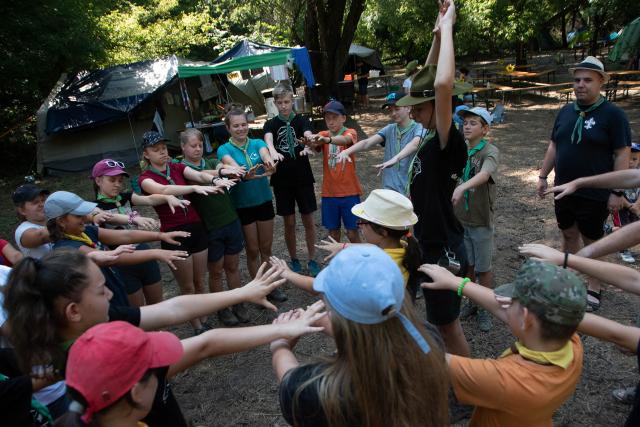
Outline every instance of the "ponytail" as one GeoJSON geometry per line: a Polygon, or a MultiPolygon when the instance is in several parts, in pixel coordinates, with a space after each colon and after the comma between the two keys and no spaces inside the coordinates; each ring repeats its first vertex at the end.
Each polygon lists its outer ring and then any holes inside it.
{"type": "Polygon", "coordinates": [[[64,314],[56,304],[59,298],[64,298],[73,302],[80,302],[82,293],[88,284],[87,270],[88,258],[78,251],[64,249],[51,252],[40,260],[27,257],[14,266],[4,290],[4,309],[7,314],[7,322],[9,326],[9,338],[15,349],[21,369],[29,374],[33,366],[43,365],[47,366],[52,365],[55,370],[63,370],[66,357],[58,330],[66,324],[64,314]]]}
{"type": "Polygon", "coordinates": [[[47,220],[46,227],[49,233],[49,238],[52,243],[54,243],[60,240],[64,239],[64,233],[57,221],[58,217],[47,220]]]}
{"type": "Polygon", "coordinates": [[[422,251],[418,241],[411,233],[406,233],[402,239],[407,243],[404,259],[403,257],[403,265],[409,272],[411,277],[415,273],[422,263],[422,251]]]}

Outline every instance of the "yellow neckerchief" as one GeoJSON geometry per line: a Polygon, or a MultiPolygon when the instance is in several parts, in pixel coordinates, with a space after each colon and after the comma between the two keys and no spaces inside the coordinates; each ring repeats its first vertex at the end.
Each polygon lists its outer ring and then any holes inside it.
{"type": "Polygon", "coordinates": [[[80,236],[72,235],[66,233],[62,233],[66,238],[71,240],[78,241],[90,247],[95,248],[97,247],[96,243],[92,241],[90,237],[84,232],[82,232],[80,236]]]}
{"type": "Polygon", "coordinates": [[[524,358],[539,364],[548,365],[555,365],[565,369],[570,365],[574,358],[573,347],[571,340],[568,340],[566,344],[561,349],[551,352],[545,352],[532,350],[526,347],[517,340],[512,347],[505,350],[499,358],[506,357],[513,354],[518,354],[524,358]]]}
{"type": "Polygon", "coordinates": [[[141,421],[138,421],[137,423],[138,427],[149,427],[148,424],[145,423],[141,421]]]}
{"type": "Polygon", "coordinates": [[[403,262],[407,247],[407,243],[401,240],[400,242],[401,246],[400,248],[389,248],[383,249],[385,253],[387,253],[396,263],[400,269],[404,279],[405,287],[407,285],[409,277],[409,271],[404,267],[403,262]]]}

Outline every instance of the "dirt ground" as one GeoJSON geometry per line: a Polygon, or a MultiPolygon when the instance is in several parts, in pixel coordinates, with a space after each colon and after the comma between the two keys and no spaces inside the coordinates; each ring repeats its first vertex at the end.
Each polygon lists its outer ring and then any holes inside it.
{"type": "MultiPolygon", "coordinates": [[[[542,242],[558,247],[559,241],[551,198],[540,200],[534,195],[539,166],[544,155],[555,114],[563,104],[548,98],[526,97],[517,105],[507,105],[505,122],[493,128],[491,135],[502,153],[497,183],[495,272],[497,285],[513,278],[523,259],[517,252],[518,245],[527,242],[542,242]]],[[[213,426],[283,426],[287,424],[280,415],[276,382],[271,367],[271,359],[267,345],[250,351],[208,360],[173,379],[173,388],[184,412],[194,425],[213,426]]],[[[560,408],[554,418],[555,425],[564,426],[593,425],[622,425],[630,407],[616,402],[611,396],[612,388],[635,385],[639,377],[635,357],[623,354],[614,346],[583,336],[585,351],[583,374],[575,394],[560,408]]],[[[488,333],[481,333],[474,318],[462,323],[474,357],[496,358],[514,339],[505,327],[494,320],[494,328],[488,333]]],[[[626,324],[635,323],[639,298],[609,288],[604,293],[603,304],[599,314],[626,324]]],[[[387,123],[387,118],[374,102],[369,110],[356,110],[354,125],[362,138],[370,135],[387,123]]],[[[382,149],[358,156],[358,173],[366,195],[381,184],[372,166],[382,159],[382,149]]],[[[302,360],[329,353],[334,349],[330,341],[319,334],[302,338],[296,348],[296,354],[302,360]]],[[[42,184],[51,189],[68,189],[90,198],[90,183],[74,177],[62,179],[48,179],[42,184]]],[[[640,102],[637,94],[634,99],[619,102],[629,116],[635,141],[640,142],[637,130],[640,123],[640,102]]],[[[3,213],[0,228],[3,237],[13,236],[16,222],[11,210],[10,200],[7,196],[0,203],[3,213]]],[[[288,301],[280,305],[280,310],[286,310],[310,304],[314,299],[287,284],[288,301]]],[[[283,237],[282,221],[277,217],[273,254],[288,259],[283,237]]],[[[275,314],[252,306],[253,325],[269,323],[275,314]]],[[[164,265],[165,297],[176,295],[178,291],[167,269],[164,265]]],[[[322,171],[321,158],[317,156],[311,161],[317,181],[316,189],[318,201],[322,171]]],[[[186,325],[171,329],[181,337],[189,337],[192,329],[186,325]]],[[[318,240],[326,236],[318,211],[316,217],[318,240]]],[[[9,195],[17,182],[5,182],[0,188],[9,195]]],[[[299,244],[300,259],[307,260],[306,251],[299,244]]],[[[298,242],[303,242],[302,225],[298,224],[298,242]]],[[[618,263],[619,257],[609,257],[618,263]]],[[[424,304],[418,308],[424,314],[424,304]]],[[[245,268],[244,279],[249,281],[245,268]]]]}

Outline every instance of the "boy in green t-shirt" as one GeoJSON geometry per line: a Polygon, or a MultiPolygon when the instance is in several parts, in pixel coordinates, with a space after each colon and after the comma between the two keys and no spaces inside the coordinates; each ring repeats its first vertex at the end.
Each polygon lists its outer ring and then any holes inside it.
{"type": "MultiPolygon", "coordinates": [[[[463,119],[463,132],[468,148],[468,158],[458,185],[452,194],[452,201],[455,213],[464,228],[464,241],[469,263],[467,274],[474,282],[477,278],[480,285],[491,288],[493,280],[492,263],[494,232],[494,225],[493,221],[495,194],[495,178],[499,161],[499,150],[486,139],[492,120],[492,116],[485,108],[475,107],[471,109],[459,111],[458,115],[463,119]]],[[[492,328],[491,315],[483,309],[478,310],[477,306],[469,302],[462,308],[461,315],[462,320],[478,312],[479,329],[486,332],[492,328]]]]}
{"type": "MultiPolygon", "coordinates": [[[[229,289],[240,288],[241,280],[239,268],[239,255],[244,247],[242,228],[228,191],[223,193],[207,195],[193,194],[190,198],[202,221],[208,233],[208,264],[210,293],[223,291],[222,273],[225,272],[229,289]]],[[[200,171],[205,170],[214,176],[228,178],[235,178],[241,176],[245,169],[224,165],[216,159],[203,159],[203,135],[199,130],[191,128],[180,133],[181,148],[184,156],[181,162],[195,170],[200,171]]],[[[250,318],[247,308],[241,303],[231,308],[227,308],[218,312],[218,318],[225,326],[234,326],[241,322],[249,322],[250,318]]]]}

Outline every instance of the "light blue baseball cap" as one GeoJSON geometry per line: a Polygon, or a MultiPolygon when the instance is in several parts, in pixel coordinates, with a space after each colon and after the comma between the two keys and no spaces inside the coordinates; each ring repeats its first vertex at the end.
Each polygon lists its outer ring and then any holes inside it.
{"type": "Polygon", "coordinates": [[[456,114],[464,118],[470,115],[473,115],[481,117],[487,125],[491,125],[493,118],[490,112],[486,108],[480,107],[475,107],[470,109],[458,111],[456,114]]]}
{"type": "Polygon", "coordinates": [[[313,289],[323,294],[326,300],[337,313],[347,319],[357,323],[366,324],[374,324],[381,323],[393,317],[398,317],[407,331],[413,338],[424,353],[428,353],[430,349],[429,345],[413,324],[400,312],[405,294],[404,279],[399,268],[392,258],[381,249],[376,246],[367,244],[357,244],[348,247],[335,256],[328,266],[320,272],[314,281],[313,289]]]}
{"type": "Polygon", "coordinates": [[[79,215],[81,216],[90,214],[96,208],[97,204],[92,202],[87,202],[76,194],[66,191],[56,191],[47,198],[44,205],[44,209],[47,220],[53,219],[68,214],[79,215]]]}

